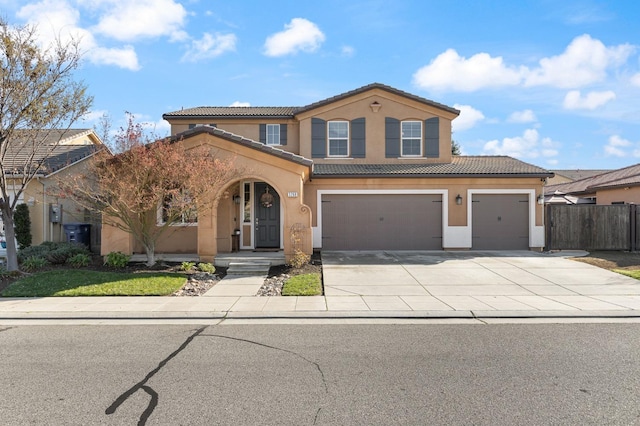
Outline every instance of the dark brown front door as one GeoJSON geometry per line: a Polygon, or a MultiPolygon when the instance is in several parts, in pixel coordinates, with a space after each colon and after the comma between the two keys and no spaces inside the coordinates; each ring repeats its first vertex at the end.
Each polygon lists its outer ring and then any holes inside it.
{"type": "Polygon", "coordinates": [[[279,196],[275,190],[269,185],[263,182],[256,182],[255,187],[255,248],[280,248],[280,201],[279,196]]]}

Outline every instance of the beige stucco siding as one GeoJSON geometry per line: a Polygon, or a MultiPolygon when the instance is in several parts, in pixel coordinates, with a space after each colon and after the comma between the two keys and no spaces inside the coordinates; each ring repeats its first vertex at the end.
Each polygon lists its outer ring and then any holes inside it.
{"type": "Polygon", "coordinates": [[[628,187],[609,189],[605,189],[597,190],[596,195],[596,203],[599,205],[609,205],[613,203],[623,202],[629,204],[640,204],[640,187],[636,186],[632,187],[628,187]]]}
{"type": "Polygon", "coordinates": [[[314,158],[314,162],[319,163],[342,161],[354,163],[414,163],[418,161],[428,163],[451,163],[451,122],[455,115],[443,110],[380,90],[372,90],[299,115],[300,123],[300,155],[311,159],[311,124],[312,118],[318,118],[326,121],[337,120],[344,120],[349,121],[360,118],[365,118],[366,140],[366,158],[334,159],[314,158]],[[385,117],[390,117],[401,121],[410,120],[422,121],[435,117],[439,117],[439,157],[421,158],[410,157],[404,158],[386,158],[385,153],[385,117]],[[370,107],[375,101],[380,105],[380,109],[376,112],[370,107]]]}

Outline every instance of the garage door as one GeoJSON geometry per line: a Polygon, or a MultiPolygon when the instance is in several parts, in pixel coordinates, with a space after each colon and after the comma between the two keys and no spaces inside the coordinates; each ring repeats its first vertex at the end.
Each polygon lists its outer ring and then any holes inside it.
{"type": "Polygon", "coordinates": [[[442,206],[441,195],[423,194],[348,194],[323,194],[322,199],[322,247],[326,250],[442,250],[442,206]]]}
{"type": "Polygon", "coordinates": [[[529,198],[527,194],[474,194],[472,198],[472,248],[483,250],[514,250],[529,249],[529,198]]]}

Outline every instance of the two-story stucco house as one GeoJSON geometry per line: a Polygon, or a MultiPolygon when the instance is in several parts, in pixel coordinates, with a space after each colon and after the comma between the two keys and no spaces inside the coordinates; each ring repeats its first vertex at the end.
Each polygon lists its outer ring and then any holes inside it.
{"type": "MultiPolygon", "coordinates": [[[[289,257],[297,248],[309,253],[314,249],[344,250],[538,249],[544,246],[543,185],[551,172],[509,157],[499,156],[451,156],[451,123],[459,114],[458,110],[384,85],[375,83],[302,107],[196,107],[164,114],[163,118],[171,124],[172,140],[190,146],[209,145],[221,159],[232,157],[245,176],[221,189],[220,201],[209,214],[198,218],[196,223],[179,224],[157,247],[159,253],[197,253],[202,260],[212,260],[217,254],[236,250],[282,250],[289,257]]],[[[103,230],[103,254],[116,249],[130,253],[143,251],[116,229],[103,230]]]]}

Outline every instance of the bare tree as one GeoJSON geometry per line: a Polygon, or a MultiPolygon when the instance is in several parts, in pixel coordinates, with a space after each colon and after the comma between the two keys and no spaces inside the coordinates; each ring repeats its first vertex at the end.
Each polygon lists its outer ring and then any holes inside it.
{"type": "Polygon", "coordinates": [[[119,153],[113,156],[105,152],[94,158],[86,173],[59,181],[60,195],[71,199],[80,205],[102,215],[103,224],[108,224],[131,234],[144,248],[147,255],[147,266],[155,264],[155,244],[175,223],[196,223],[198,216],[215,205],[222,189],[240,176],[241,171],[235,167],[232,160],[219,160],[210,147],[203,146],[186,150],[182,142],[163,139],[152,142],[148,140],[142,126],[134,122],[134,117],[129,114],[128,127],[120,130],[115,137],[114,146],[119,153]]]}
{"type": "Polygon", "coordinates": [[[80,82],[74,81],[73,74],[80,64],[81,54],[77,39],[64,42],[57,38],[50,47],[42,47],[38,44],[36,28],[32,26],[12,26],[0,17],[0,169],[0,209],[5,228],[7,248],[7,270],[17,270],[18,266],[14,235],[13,211],[26,187],[43,168],[47,159],[55,149],[64,133],[55,141],[51,141],[52,130],[68,129],[82,116],[88,112],[93,100],[86,92],[86,87],[80,82]]]}

